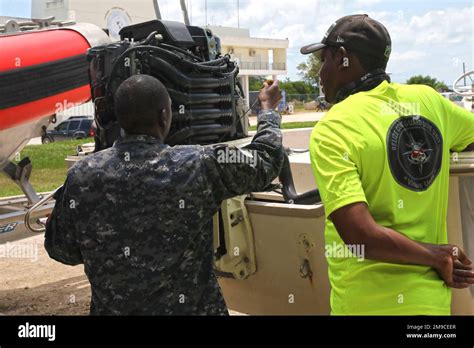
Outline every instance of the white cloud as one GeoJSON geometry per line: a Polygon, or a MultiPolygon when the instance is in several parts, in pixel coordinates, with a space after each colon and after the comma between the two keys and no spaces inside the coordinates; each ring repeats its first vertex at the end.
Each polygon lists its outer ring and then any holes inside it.
{"type": "Polygon", "coordinates": [[[391,55],[390,60],[393,62],[401,63],[410,62],[423,59],[427,57],[427,53],[423,51],[409,50],[411,51],[399,52],[395,52],[391,55]]]}
{"type": "Polygon", "coordinates": [[[393,35],[401,42],[414,42],[417,44],[444,44],[442,45],[457,44],[463,42],[471,42],[473,35],[473,23],[472,19],[474,15],[474,6],[461,9],[457,8],[450,8],[440,11],[432,11],[420,16],[414,16],[409,19],[398,22],[393,31],[393,35]]]}
{"type": "Polygon", "coordinates": [[[373,12],[368,14],[385,24],[391,35],[393,48],[388,70],[394,73],[393,78],[399,82],[403,82],[409,77],[417,74],[430,75],[444,81],[449,85],[462,72],[462,61],[466,62],[468,67],[474,63],[474,48],[473,44],[474,26],[474,6],[459,8],[451,8],[447,7],[442,10],[433,10],[417,15],[410,14],[408,9],[395,13],[387,12],[373,12]]]}
{"type": "Polygon", "coordinates": [[[381,0],[357,0],[355,1],[354,2],[354,6],[357,7],[364,7],[371,6],[373,5],[381,2],[381,0]]]}
{"type": "MultiPolygon", "coordinates": [[[[383,23],[390,32],[393,43],[393,51],[389,68],[394,74],[394,78],[403,82],[409,74],[431,74],[448,82],[454,79],[459,67],[452,64],[453,59],[474,64],[473,29],[474,6],[464,1],[465,7],[454,7],[455,3],[446,2],[445,8],[438,10],[435,3],[433,9],[424,12],[416,10],[417,2],[404,2],[405,6],[397,6],[396,11],[391,8],[399,1],[363,0],[348,1],[343,0],[240,0],[240,25],[245,28],[249,28],[252,36],[259,37],[289,39],[288,63],[290,77],[298,79],[296,66],[306,58],[298,53],[301,46],[321,40],[328,27],[338,18],[353,13],[366,13],[383,23]],[[381,11],[374,8],[387,8],[381,11]]],[[[208,23],[212,25],[237,26],[237,0],[208,0],[208,23]]],[[[183,20],[178,0],[161,0],[163,15],[169,15],[168,19],[183,20]]],[[[194,25],[205,25],[204,0],[188,0],[192,2],[191,11],[194,25]]]]}

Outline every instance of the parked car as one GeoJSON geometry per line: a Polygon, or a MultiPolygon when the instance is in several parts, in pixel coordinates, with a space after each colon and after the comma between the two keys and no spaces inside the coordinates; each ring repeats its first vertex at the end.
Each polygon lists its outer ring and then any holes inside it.
{"type": "Polygon", "coordinates": [[[62,122],[52,130],[48,130],[42,138],[42,143],[45,144],[52,142],[59,141],[74,139],[82,139],[92,137],[95,135],[95,130],[94,119],[88,116],[76,116],[68,119],[62,122]]]}

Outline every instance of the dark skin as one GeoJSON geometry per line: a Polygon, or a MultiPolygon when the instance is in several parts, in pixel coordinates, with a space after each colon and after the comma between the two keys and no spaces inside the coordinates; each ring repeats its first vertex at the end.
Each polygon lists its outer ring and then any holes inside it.
{"type": "Polygon", "coordinates": [[[172,121],[172,107],[171,100],[170,98],[165,108],[158,111],[155,124],[151,127],[138,127],[132,132],[128,132],[129,134],[148,135],[156,138],[164,142],[169,133],[172,121]]]}
{"type": "Polygon", "coordinates": [[[474,151],[474,144],[470,144],[464,151],[465,152],[474,151]]]}
{"type": "Polygon", "coordinates": [[[465,288],[474,283],[474,272],[472,272],[472,263],[458,246],[450,245],[438,245],[415,242],[397,231],[378,225],[370,213],[365,203],[356,203],[341,208],[333,212],[330,217],[345,244],[350,245],[365,245],[365,258],[388,263],[422,265],[434,268],[447,285],[453,288],[465,288]]]}
{"type": "Polygon", "coordinates": [[[263,87],[260,91],[258,98],[259,98],[260,104],[263,110],[272,110],[276,108],[282,98],[281,92],[279,88],[279,81],[275,80],[270,86],[268,82],[264,83],[263,87]]]}
{"type": "Polygon", "coordinates": [[[357,57],[349,52],[343,47],[341,47],[334,51],[329,48],[323,48],[321,55],[321,59],[323,63],[320,72],[320,77],[326,101],[333,104],[336,102],[336,97],[337,91],[345,85],[357,80],[367,73],[360,63],[357,57]]]}
{"type": "MultiPolygon", "coordinates": [[[[436,245],[417,242],[410,239],[398,232],[377,224],[365,203],[360,202],[348,205],[333,212],[329,217],[333,222],[344,243],[348,245],[365,245],[365,258],[382,262],[401,264],[410,264],[428,266],[434,268],[449,287],[462,289],[474,284],[474,273],[472,269],[472,263],[460,248],[454,245],[436,245]]],[[[326,98],[329,103],[335,103],[337,91],[343,86],[359,79],[367,73],[356,56],[341,47],[334,51],[329,48],[324,48],[321,53],[322,66],[320,72],[321,81],[326,98]]]]}

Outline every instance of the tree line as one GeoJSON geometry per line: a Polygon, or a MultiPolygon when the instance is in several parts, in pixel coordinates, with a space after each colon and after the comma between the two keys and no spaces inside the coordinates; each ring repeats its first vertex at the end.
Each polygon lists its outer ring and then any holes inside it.
{"type": "MultiPolygon", "coordinates": [[[[280,89],[285,90],[287,94],[319,94],[319,72],[322,64],[318,59],[316,55],[310,55],[307,60],[297,66],[298,74],[303,79],[300,81],[292,81],[288,78],[280,82],[280,89]]],[[[417,75],[409,78],[406,82],[406,84],[421,84],[430,86],[439,92],[446,92],[450,90],[444,82],[440,81],[435,78],[430,76],[417,75]]],[[[249,78],[250,91],[257,91],[261,89],[266,77],[255,76],[249,78]]]]}

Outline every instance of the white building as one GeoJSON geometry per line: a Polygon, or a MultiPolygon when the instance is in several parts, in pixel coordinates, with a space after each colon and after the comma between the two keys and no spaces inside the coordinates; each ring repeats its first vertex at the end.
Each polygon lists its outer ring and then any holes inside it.
{"type": "Polygon", "coordinates": [[[272,76],[274,80],[278,75],[287,75],[287,50],[289,46],[289,39],[273,39],[257,38],[251,37],[248,29],[225,27],[209,27],[213,33],[221,38],[222,54],[229,54],[239,62],[241,83],[247,98],[249,94],[249,76],[272,76]]]}
{"type": "Polygon", "coordinates": [[[69,6],[69,0],[0,0],[0,19],[3,23],[8,19],[42,19],[54,16],[56,20],[67,20],[69,16],[68,10],[69,6]]]}

